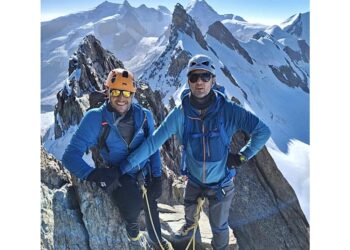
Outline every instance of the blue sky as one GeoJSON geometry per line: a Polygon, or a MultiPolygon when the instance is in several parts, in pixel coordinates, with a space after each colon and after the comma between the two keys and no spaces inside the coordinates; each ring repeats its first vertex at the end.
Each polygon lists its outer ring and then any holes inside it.
{"type": "MultiPolygon", "coordinates": [[[[216,10],[220,14],[233,14],[241,16],[250,22],[256,22],[269,25],[274,24],[278,24],[294,14],[306,12],[310,10],[310,5],[309,0],[227,0],[223,1],[215,0],[206,0],[206,2],[216,10]]],[[[104,1],[102,0],[52,0],[41,0],[41,21],[49,20],[56,17],[73,13],[92,9],[104,1]]],[[[160,5],[166,6],[172,12],[177,1],[186,7],[190,0],[168,0],[164,1],[156,0],[127,0],[134,8],[144,4],[149,7],[156,7],[160,5]]],[[[108,2],[123,3],[123,0],[111,0],[108,2]]]]}

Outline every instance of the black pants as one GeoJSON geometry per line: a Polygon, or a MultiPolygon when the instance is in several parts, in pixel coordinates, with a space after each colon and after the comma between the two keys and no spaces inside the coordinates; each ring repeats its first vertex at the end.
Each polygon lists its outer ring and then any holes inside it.
{"type": "MultiPolygon", "coordinates": [[[[153,242],[158,242],[155,235],[151,224],[146,202],[142,197],[142,193],[135,179],[128,175],[123,175],[120,180],[122,187],[117,189],[113,191],[112,195],[112,199],[120,211],[121,215],[124,220],[126,225],[126,229],[128,233],[131,237],[136,237],[139,232],[139,225],[138,220],[140,213],[143,208],[145,209],[146,225],[148,234],[153,242]]],[[[147,191],[148,198],[151,214],[156,231],[160,240],[161,238],[161,230],[158,210],[157,209],[157,202],[147,191]]]]}

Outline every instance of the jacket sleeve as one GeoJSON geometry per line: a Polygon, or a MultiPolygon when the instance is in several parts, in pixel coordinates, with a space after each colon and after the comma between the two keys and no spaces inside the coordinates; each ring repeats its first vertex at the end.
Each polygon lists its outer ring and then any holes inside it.
{"type": "MultiPolygon", "coordinates": [[[[154,154],[152,154],[150,158],[150,162],[151,168],[152,176],[158,177],[162,175],[162,168],[161,164],[160,155],[159,149],[157,150],[156,150],[154,154]]],[[[155,129],[154,124],[154,120],[152,116],[151,112],[147,111],[146,113],[147,117],[149,133],[147,134],[152,135],[155,129]]]]}
{"type": "Polygon", "coordinates": [[[270,129],[258,118],[250,112],[241,107],[237,105],[232,103],[233,111],[233,115],[230,115],[230,124],[238,130],[242,130],[250,135],[250,139],[246,145],[242,148],[240,152],[248,159],[250,159],[258,153],[262,148],[265,144],[269,138],[271,134],[270,129]]]}
{"type": "Polygon", "coordinates": [[[91,146],[96,144],[98,138],[100,126],[96,126],[101,119],[100,115],[95,111],[91,110],[84,116],[78,128],[72,137],[72,138],[63,155],[62,160],[63,165],[73,174],[77,177],[81,179],[86,179],[88,175],[92,172],[94,168],[88,165],[82,158],[84,154],[91,146]]]}
{"type": "Polygon", "coordinates": [[[182,112],[177,108],[174,108],[165,119],[158,128],[154,131],[152,135],[147,138],[136,150],[131,153],[128,157],[120,166],[122,174],[124,174],[130,171],[139,164],[146,159],[160,148],[167,139],[172,135],[178,132],[179,126],[179,122],[183,121],[183,115],[181,119],[182,112]]]}

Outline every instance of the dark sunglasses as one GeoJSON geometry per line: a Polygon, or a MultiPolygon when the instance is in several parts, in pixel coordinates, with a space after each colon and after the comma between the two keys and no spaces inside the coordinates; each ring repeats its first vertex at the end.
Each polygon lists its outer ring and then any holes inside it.
{"type": "Polygon", "coordinates": [[[200,77],[201,79],[201,80],[205,82],[209,82],[211,80],[212,76],[212,74],[208,72],[203,72],[205,73],[193,73],[188,76],[189,81],[192,83],[193,83],[197,82],[200,77]]]}
{"type": "Polygon", "coordinates": [[[110,91],[110,95],[113,97],[117,97],[121,95],[121,93],[124,97],[129,98],[132,94],[132,92],[124,90],[122,90],[114,89],[110,91]]]}

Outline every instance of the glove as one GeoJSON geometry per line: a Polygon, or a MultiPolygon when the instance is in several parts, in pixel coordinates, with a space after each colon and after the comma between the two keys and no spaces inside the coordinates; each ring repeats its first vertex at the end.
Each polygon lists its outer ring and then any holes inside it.
{"type": "Polygon", "coordinates": [[[228,158],[226,164],[229,168],[239,167],[240,166],[247,161],[245,156],[244,155],[240,153],[236,154],[229,153],[228,158]]]}
{"type": "Polygon", "coordinates": [[[162,192],[162,180],[161,176],[157,177],[153,177],[147,188],[147,192],[151,198],[152,197],[153,199],[157,199],[161,196],[162,192]]]}
{"type": "Polygon", "coordinates": [[[98,186],[109,193],[113,191],[115,189],[121,187],[119,180],[120,175],[118,170],[115,168],[96,168],[88,175],[87,180],[88,181],[97,183],[98,186]]]}

